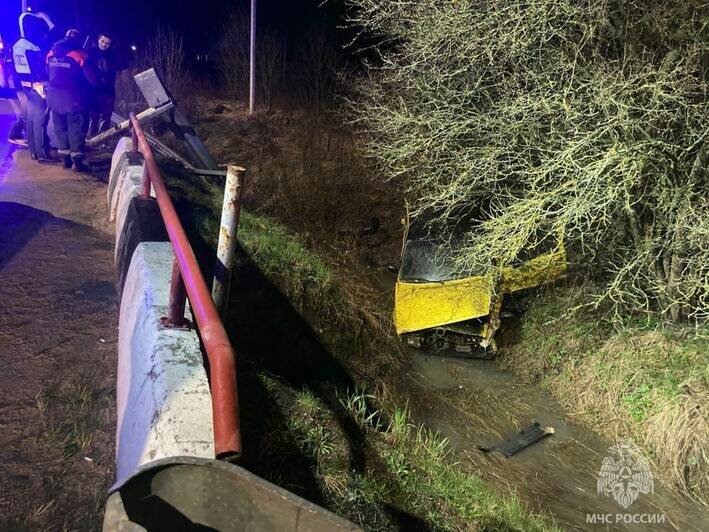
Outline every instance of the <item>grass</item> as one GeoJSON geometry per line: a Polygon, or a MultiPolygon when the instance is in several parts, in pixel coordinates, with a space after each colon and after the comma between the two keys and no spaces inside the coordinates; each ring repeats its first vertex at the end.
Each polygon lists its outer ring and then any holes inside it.
{"type": "Polygon", "coordinates": [[[64,458],[68,459],[91,446],[96,426],[93,416],[95,409],[93,394],[89,386],[85,384],[72,383],[62,388],[55,384],[47,386],[36,397],[37,408],[44,430],[39,443],[50,448],[60,449],[64,458]],[[60,405],[65,415],[58,417],[49,415],[50,404],[60,405]]]}
{"type": "Polygon", "coordinates": [[[312,302],[319,301],[324,308],[330,307],[333,314],[343,313],[341,298],[332,273],[319,257],[307,251],[294,235],[288,233],[285,228],[266,218],[243,212],[241,217],[239,231],[239,242],[261,271],[284,291],[294,302],[302,307],[312,307],[312,302]]]}
{"type": "MultiPolygon", "coordinates": [[[[530,381],[541,381],[581,421],[596,428],[601,427],[604,437],[633,440],[647,450],[662,476],[700,501],[706,502],[709,477],[709,424],[700,411],[709,401],[708,381],[709,347],[706,331],[680,327],[663,328],[653,321],[628,319],[619,330],[599,316],[567,311],[585,302],[587,289],[582,286],[550,290],[535,299],[525,315],[518,341],[501,355],[502,364],[530,381]]],[[[272,220],[243,212],[240,233],[241,243],[260,268],[310,319],[330,351],[354,368],[364,360],[380,360],[375,373],[395,361],[394,367],[401,367],[401,360],[385,341],[377,346],[377,342],[390,337],[386,324],[388,317],[376,311],[365,312],[373,303],[354,286],[350,294],[325,262],[305,247],[296,236],[272,220]],[[388,359],[370,355],[372,348],[387,353],[388,359]],[[359,339],[363,345],[354,353],[352,338],[359,339]]],[[[365,500],[380,500],[371,494],[381,493],[386,485],[366,477],[344,478],[342,470],[320,470],[324,483],[334,492],[358,493],[365,500]]],[[[308,432],[310,419],[297,420],[290,428],[296,433],[304,433],[298,444],[321,462],[334,451],[323,428],[308,432]]],[[[408,475],[410,463],[403,459],[414,450],[400,450],[387,455],[386,465],[410,500],[416,501],[416,478],[408,475]]],[[[423,510],[421,501],[412,506],[430,519],[439,519],[438,510],[423,510]]],[[[464,505],[453,511],[453,515],[479,515],[464,505]]],[[[454,495],[438,492],[430,495],[432,501],[454,495]]],[[[462,479],[448,478],[455,485],[461,486],[462,479]]],[[[380,398],[380,404],[390,405],[396,402],[380,398]]],[[[357,411],[357,405],[348,405],[350,410],[357,411]]],[[[307,404],[307,397],[298,400],[307,404]]]]}
{"type": "Polygon", "coordinates": [[[584,301],[590,287],[561,286],[547,291],[535,298],[525,315],[520,336],[514,344],[503,349],[502,364],[531,381],[540,381],[579,419],[615,440],[632,440],[648,451],[661,474],[673,484],[704,503],[709,501],[709,422],[702,410],[709,402],[709,329],[684,326],[665,326],[645,318],[641,320],[629,319],[619,327],[593,313],[568,311],[584,301]]]}
{"type": "MultiPolygon", "coordinates": [[[[519,339],[503,351],[500,363],[529,381],[541,381],[577,418],[614,439],[633,439],[647,450],[661,473],[682,489],[703,501],[709,484],[709,428],[701,410],[709,401],[707,390],[708,347],[706,331],[677,327],[669,330],[648,318],[628,317],[619,329],[601,316],[567,311],[588,302],[590,287],[565,287],[548,291],[534,299],[522,321],[519,339]]],[[[225,127],[262,129],[262,139],[273,139],[276,129],[267,120],[249,125],[238,117],[225,116],[208,126],[215,136],[208,140],[223,158],[239,153],[238,161],[255,170],[249,175],[252,198],[261,211],[243,213],[239,239],[247,253],[307,318],[329,351],[351,369],[379,360],[379,364],[365,373],[387,377],[404,365],[391,334],[389,318],[358,276],[358,265],[342,259],[348,245],[362,245],[356,241],[344,242],[336,230],[354,217],[352,213],[329,219],[348,187],[329,179],[343,171],[343,165],[307,165],[313,146],[292,150],[294,143],[277,139],[264,160],[256,160],[241,136],[216,133],[225,127]],[[288,225],[289,229],[261,213],[268,212],[288,225]],[[250,166],[240,158],[253,158],[250,166]]],[[[392,522],[385,505],[394,506],[429,523],[446,523],[442,528],[459,528],[467,517],[478,528],[516,527],[527,513],[490,496],[476,477],[456,476],[461,466],[445,469],[451,458],[437,444],[436,436],[408,424],[408,417],[387,394],[387,385],[377,387],[370,401],[386,407],[393,421],[382,426],[382,418],[369,409],[363,396],[349,396],[342,401],[366,431],[374,465],[364,473],[349,471],[343,448],[319,399],[308,390],[297,391],[287,417],[289,430],[299,447],[317,462],[317,476],[335,499],[331,504],[342,514],[373,527],[392,522]]],[[[221,206],[220,190],[212,189],[201,202],[209,204],[215,220],[221,206]]],[[[372,198],[358,196],[350,200],[361,212],[368,212],[376,205],[372,198]]],[[[217,235],[215,224],[206,234],[217,235]]]]}
{"type": "MultiPolygon", "coordinates": [[[[383,182],[361,158],[354,148],[355,142],[351,129],[342,125],[342,117],[335,114],[316,115],[299,110],[260,112],[250,117],[245,109],[223,100],[205,100],[201,102],[203,110],[197,128],[212,152],[219,160],[238,163],[248,169],[248,181],[245,196],[247,203],[258,206],[259,213],[268,214],[304,236],[308,245],[333,244],[341,251],[348,248],[355,233],[374,211],[375,204],[393,196],[394,186],[383,182]],[[212,115],[210,111],[216,104],[222,108],[222,113],[212,115]]],[[[401,205],[398,195],[395,201],[401,205]]]]}
{"type": "Polygon", "coordinates": [[[513,496],[502,497],[488,488],[476,475],[466,471],[463,465],[452,460],[447,441],[435,433],[420,426],[415,426],[409,422],[407,412],[398,410],[387,430],[379,438],[378,449],[385,454],[389,471],[398,484],[402,494],[415,511],[425,515],[426,521],[439,524],[442,529],[456,529],[467,526],[473,528],[489,530],[545,530],[554,529],[551,524],[529,514],[525,507],[513,496]]]}
{"type": "Polygon", "coordinates": [[[405,409],[394,410],[388,423],[384,424],[382,413],[370,409],[371,396],[353,394],[342,397],[340,402],[366,434],[366,467],[362,470],[351,469],[348,442],[331,410],[307,389],[293,390],[270,375],[261,374],[261,378],[267,388],[275,393],[288,421],[288,433],[284,437],[293,439],[304,453],[315,462],[314,472],[324,494],[328,507],[368,530],[378,530],[409,527],[414,523],[424,524],[434,530],[556,530],[553,524],[539,516],[534,515],[512,494],[501,495],[493,491],[463,465],[454,461],[446,440],[431,431],[412,425],[405,409]]]}
{"type": "MultiPolygon", "coordinates": [[[[588,302],[589,287],[564,287],[547,291],[534,299],[524,315],[518,339],[501,353],[500,363],[529,381],[542,382],[578,419],[612,439],[632,439],[645,449],[663,477],[705,503],[709,469],[709,427],[701,411],[709,402],[707,375],[709,346],[705,331],[677,327],[670,330],[647,318],[628,317],[619,329],[601,316],[567,311],[588,302]]],[[[348,469],[347,449],[320,400],[308,390],[297,391],[287,412],[287,429],[300,449],[315,461],[316,476],[330,498],[327,505],[339,513],[375,529],[392,525],[392,507],[447,529],[474,528],[514,528],[530,514],[487,490],[475,476],[458,476],[461,465],[453,466],[451,457],[421,450],[429,445],[436,449],[436,436],[409,425],[405,411],[395,409],[396,399],[387,396],[387,386],[376,386],[376,403],[385,407],[394,422],[382,428],[380,417],[367,408],[361,395],[345,398],[347,408],[366,430],[371,461],[365,472],[348,469]]],[[[284,169],[265,168],[256,178],[254,197],[259,206],[270,203],[276,217],[288,224],[288,230],[275,220],[254,212],[242,212],[239,241],[258,266],[305,316],[330,352],[351,369],[366,368],[364,374],[393,376],[404,364],[391,335],[390,319],[357,276],[357,266],[327,252],[327,245],[343,254],[336,231],[315,232],[312,225],[323,217],[322,211],[301,213],[303,198],[312,198],[321,206],[329,204],[317,195],[320,180],[302,181],[308,188],[296,206],[281,206],[268,191],[277,190],[283,198],[289,194],[277,188],[290,180],[276,179],[275,170],[286,172],[290,167],[284,163],[284,169]],[[298,214],[314,216],[314,220],[294,220],[298,214]]],[[[200,195],[197,189],[186,190],[186,195],[209,207],[211,215],[204,218],[205,234],[216,235],[221,191],[209,186],[200,195]]],[[[229,143],[229,134],[218,138],[229,143]]],[[[222,146],[224,154],[232,147],[222,146]]],[[[177,187],[190,187],[182,181],[177,187]]]]}
{"type": "Polygon", "coordinates": [[[369,364],[375,363],[381,372],[385,366],[391,370],[401,366],[402,360],[399,346],[392,334],[391,321],[388,315],[377,307],[371,288],[344,273],[336,276],[335,269],[301,243],[298,237],[279,224],[266,217],[243,211],[239,229],[239,241],[249,256],[266,276],[280,289],[308,320],[329,350],[347,361],[352,362],[354,352],[363,350],[374,356],[365,357],[369,364]]]}
{"type": "MultiPolygon", "coordinates": [[[[331,305],[336,302],[336,289],[333,282],[333,275],[320,258],[306,249],[296,236],[280,225],[265,217],[241,209],[238,233],[239,243],[264,274],[268,277],[297,303],[305,306],[310,299],[324,300],[331,305]]],[[[192,175],[187,174],[178,176],[165,176],[174,196],[179,198],[198,208],[199,212],[196,216],[197,228],[203,237],[211,246],[216,247],[223,197],[223,187],[206,180],[202,180],[192,175]]]]}
{"type": "Polygon", "coordinates": [[[27,427],[33,432],[26,451],[32,452],[28,461],[17,461],[19,472],[25,465],[42,466],[41,476],[28,478],[32,487],[25,498],[15,497],[11,513],[0,516],[0,530],[74,530],[79,522],[82,530],[99,530],[103,517],[103,507],[112,469],[112,437],[104,430],[112,398],[99,370],[77,372],[63,379],[49,379],[35,396],[37,428],[27,427]],[[92,463],[83,459],[88,456],[93,457],[92,463]]]}
{"type": "Polygon", "coordinates": [[[295,400],[296,411],[301,415],[292,416],[288,417],[288,428],[295,435],[298,446],[302,448],[307,455],[320,460],[325,459],[332,455],[335,447],[334,434],[327,425],[318,424],[318,400],[307,388],[296,393],[295,400]]]}

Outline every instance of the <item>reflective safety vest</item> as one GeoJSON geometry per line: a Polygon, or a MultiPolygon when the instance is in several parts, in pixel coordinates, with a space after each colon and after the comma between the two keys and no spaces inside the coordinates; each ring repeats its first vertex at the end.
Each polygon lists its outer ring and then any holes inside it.
{"type": "Polygon", "coordinates": [[[15,69],[18,74],[31,75],[32,73],[31,67],[26,54],[29,51],[39,52],[41,48],[25,38],[21,38],[12,46],[13,56],[13,60],[15,69]]]}
{"type": "MultiPolygon", "coordinates": [[[[25,12],[20,15],[18,22],[20,34],[20,38],[12,47],[15,69],[18,75],[25,76],[44,77],[41,72],[33,72],[32,68],[33,62],[28,59],[27,52],[40,52],[40,47],[32,41],[36,41],[38,37],[39,26],[46,28],[40,33],[45,34],[55,27],[50,18],[44,12],[37,13],[25,12]]],[[[34,64],[35,68],[40,68],[35,60],[34,64]]]]}

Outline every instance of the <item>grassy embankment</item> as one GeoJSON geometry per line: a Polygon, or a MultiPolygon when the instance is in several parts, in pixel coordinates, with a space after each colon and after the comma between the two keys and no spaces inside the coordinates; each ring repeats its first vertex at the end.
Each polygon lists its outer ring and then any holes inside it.
{"type": "MultiPolygon", "coordinates": [[[[242,212],[239,241],[250,258],[264,275],[289,299],[326,348],[351,375],[359,390],[334,390],[336,406],[319,391],[315,393],[306,386],[300,387],[267,371],[258,372],[257,377],[283,421],[269,420],[265,411],[261,422],[270,450],[263,455],[278,461],[294,441],[311,466],[302,476],[312,476],[317,484],[318,502],[367,529],[382,529],[424,527],[439,530],[555,530],[550,520],[533,514],[511,493],[497,493],[484,484],[474,472],[454,460],[444,439],[411,423],[405,409],[397,408],[387,395],[385,379],[394,378],[401,361],[385,328],[389,319],[367,301],[367,295],[337,278],[325,262],[304,247],[287,229],[266,218],[242,212]],[[364,466],[353,469],[353,445],[338,418],[346,411],[363,436],[364,466]]],[[[216,233],[221,191],[203,183],[192,187],[183,181],[172,181],[171,186],[194,202],[208,207],[211,216],[199,217],[200,232],[210,241],[216,233]]],[[[299,491],[298,486],[285,484],[287,488],[299,491]]],[[[293,467],[287,457],[283,467],[293,467]]],[[[277,472],[269,480],[280,481],[277,472]]]]}
{"type": "Polygon", "coordinates": [[[628,319],[624,324],[615,324],[590,310],[571,311],[588,301],[589,284],[580,286],[563,285],[541,292],[533,299],[523,318],[519,338],[500,355],[501,364],[531,382],[540,382],[579,419],[613,441],[633,441],[644,449],[662,475],[676,486],[705,503],[709,498],[709,420],[706,409],[709,404],[709,329],[686,326],[669,326],[646,319],[628,319]]]}

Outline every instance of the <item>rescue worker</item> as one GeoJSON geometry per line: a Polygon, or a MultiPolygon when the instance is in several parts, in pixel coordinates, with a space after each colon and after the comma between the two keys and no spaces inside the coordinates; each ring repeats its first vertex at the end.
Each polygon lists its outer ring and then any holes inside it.
{"type": "Polygon", "coordinates": [[[47,57],[48,83],[47,100],[52,116],[59,154],[63,159],[64,167],[79,172],[87,171],[88,167],[84,164],[85,152],[85,139],[88,123],[89,84],[96,84],[96,78],[87,64],[87,54],[82,49],[78,30],[68,30],[65,39],[55,43],[47,57]]]}
{"type": "Polygon", "coordinates": [[[49,143],[46,132],[47,122],[47,106],[45,98],[45,83],[47,79],[44,61],[49,31],[54,27],[46,14],[21,13],[19,21],[20,38],[13,46],[13,58],[17,79],[21,88],[20,100],[23,108],[23,115],[27,142],[31,158],[41,163],[57,162],[49,156],[49,143]]]}
{"type": "Polygon", "coordinates": [[[103,33],[98,36],[97,47],[88,50],[88,60],[89,66],[97,77],[97,83],[92,88],[89,133],[89,138],[105,131],[111,127],[111,120],[115,99],[115,84],[117,72],[123,68],[119,65],[118,58],[112,46],[112,39],[108,34],[103,33]]]}

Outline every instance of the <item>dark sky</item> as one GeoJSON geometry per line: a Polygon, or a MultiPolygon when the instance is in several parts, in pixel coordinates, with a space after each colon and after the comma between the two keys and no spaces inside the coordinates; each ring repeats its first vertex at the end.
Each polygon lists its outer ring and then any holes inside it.
{"type": "MultiPolygon", "coordinates": [[[[80,30],[94,34],[100,31],[107,31],[126,44],[143,42],[149,37],[151,29],[158,25],[171,27],[185,37],[185,43],[191,51],[207,51],[229,8],[238,5],[248,14],[249,0],[35,0],[30,2],[35,8],[45,10],[60,27],[78,26],[80,30]]],[[[329,0],[324,7],[318,7],[321,0],[257,0],[260,26],[274,28],[296,39],[312,24],[324,19],[335,37],[340,33],[336,28],[343,9],[341,0],[329,0]]],[[[14,33],[21,0],[0,0],[1,31],[14,33]]]]}

